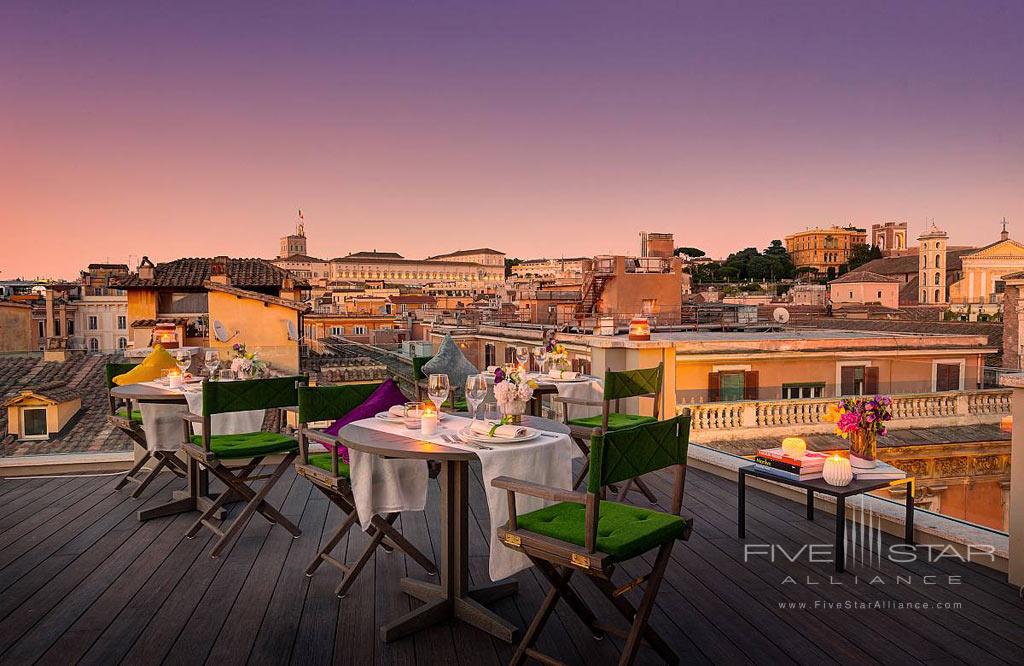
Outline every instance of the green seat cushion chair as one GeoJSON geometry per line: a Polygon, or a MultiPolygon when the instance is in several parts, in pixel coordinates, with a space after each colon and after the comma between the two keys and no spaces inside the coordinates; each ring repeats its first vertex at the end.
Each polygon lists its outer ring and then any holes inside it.
{"type": "MultiPolygon", "coordinates": [[[[220,458],[247,458],[272,454],[296,452],[299,448],[296,439],[277,433],[267,432],[224,435],[213,435],[210,439],[210,451],[220,458]]],[[[192,436],[192,442],[200,447],[203,445],[202,436],[192,436]]]]}
{"type": "MultiPolygon", "coordinates": [[[[634,427],[640,425],[657,422],[656,417],[628,414],[610,413],[608,420],[608,429],[614,431],[634,427]]],[[[603,420],[602,414],[594,416],[569,420],[569,425],[587,428],[601,428],[603,420]]]]}
{"type": "MultiPolygon", "coordinates": [[[[671,540],[684,538],[686,523],[680,516],[603,500],[600,504],[596,546],[596,550],[609,555],[613,561],[624,561],[644,553],[671,540]]],[[[568,542],[581,547],[585,547],[585,505],[577,503],[562,502],[519,516],[518,521],[519,529],[568,542]]]]}
{"type": "MultiPolygon", "coordinates": [[[[131,410],[130,420],[140,423],[142,422],[142,414],[140,410],[131,410]]],[[[126,409],[122,408],[117,410],[116,415],[122,418],[126,418],[126,409]]]]}
{"type": "MultiPolygon", "coordinates": [[[[331,473],[331,453],[309,454],[309,463],[314,466],[331,473]]],[[[339,477],[350,478],[350,470],[349,465],[339,458],[338,469],[338,473],[339,477]]]]}

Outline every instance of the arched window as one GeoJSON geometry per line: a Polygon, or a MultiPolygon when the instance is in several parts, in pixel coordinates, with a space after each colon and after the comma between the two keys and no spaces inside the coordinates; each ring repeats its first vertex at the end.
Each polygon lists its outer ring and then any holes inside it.
{"type": "Polygon", "coordinates": [[[934,284],[937,286],[941,284],[941,275],[938,271],[935,274],[935,279],[934,284]]]}
{"type": "Polygon", "coordinates": [[[90,351],[95,352],[99,351],[99,344],[98,339],[94,338],[90,338],[88,343],[90,351]]]}
{"type": "Polygon", "coordinates": [[[127,348],[127,339],[123,337],[119,337],[121,338],[118,338],[118,348],[123,350],[127,348]]]}
{"type": "Polygon", "coordinates": [[[922,255],[923,267],[926,268],[927,268],[928,260],[927,255],[922,255]]]}
{"type": "Polygon", "coordinates": [[[935,291],[935,302],[937,303],[941,302],[940,293],[940,292],[937,288],[935,291]]]}
{"type": "Polygon", "coordinates": [[[937,254],[935,256],[934,265],[935,263],[935,268],[940,268],[941,266],[941,255],[937,254]]]}
{"type": "Polygon", "coordinates": [[[927,291],[923,289],[921,297],[922,304],[927,302],[927,291]]]}

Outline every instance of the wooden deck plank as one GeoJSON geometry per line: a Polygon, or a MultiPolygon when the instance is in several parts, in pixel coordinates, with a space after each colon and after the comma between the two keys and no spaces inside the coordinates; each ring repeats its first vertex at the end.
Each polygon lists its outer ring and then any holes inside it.
{"type": "MultiPolygon", "coordinates": [[[[340,573],[326,565],[309,579],[301,573],[316,549],[341,519],[340,512],[303,480],[289,472],[271,496],[304,531],[298,540],[256,516],[230,551],[215,561],[207,556],[212,541],[205,530],[194,541],[180,538],[192,518],[184,515],[138,524],[134,514],[141,503],[111,490],[112,480],[83,480],[49,496],[50,480],[25,480],[8,489],[6,495],[41,499],[47,506],[28,513],[29,499],[5,515],[21,518],[4,523],[12,542],[0,549],[0,587],[0,659],[14,663],[213,663],[387,664],[393,665],[505,663],[512,648],[459,622],[446,623],[386,646],[379,639],[379,626],[419,604],[400,592],[397,582],[403,575],[432,580],[403,553],[376,553],[346,599],[340,601],[332,594],[340,573]]],[[[735,538],[735,483],[691,469],[684,500],[685,512],[696,517],[695,533],[689,542],[676,544],[651,622],[686,663],[1017,663],[1024,638],[1024,600],[996,573],[952,561],[854,564],[843,585],[783,584],[783,577],[830,579],[829,564],[744,558],[744,543],[735,538]],[[960,602],[959,610],[938,611],[787,609],[778,604],[881,601],[960,602]],[[851,584],[853,575],[900,575],[962,575],[963,585],[887,589],[851,584]]],[[[748,542],[767,541],[792,550],[809,543],[832,543],[832,517],[823,511],[815,523],[804,520],[802,504],[748,489],[748,542]]],[[[560,608],[543,632],[539,646],[571,664],[592,665],[616,661],[622,641],[610,638],[597,643],[569,609],[560,608]]],[[[478,465],[472,466],[470,489],[470,574],[474,583],[488,583],[486,537],[490,529],[478,465]]],[[[493,604],[494,611],[524,627],[539,605],[547,583],[532,568],[517,575],[519,595],[493,604]]],[[[404,515],[397,524],[412,542],[438,557],[437,483],[430,482],[427,512],[404,515]]],[[[621,617],[580,577],[572,583],[602,620],[621,624],[621,617]]],[[[351,562],[368,537],[355,529],[336,552],[351,562]]],[[[182,482],[163,474],[144,501],[159,501],[182,482]]],[[[659,473],[649,479],[662,507],[668,502],[669,478],[659,473]]],[[[644,572],[651,556],[621,565],[620,581],[644,572]]],[[[649,649],[642,648],[639,663],[660,663],[649,649]]]]}

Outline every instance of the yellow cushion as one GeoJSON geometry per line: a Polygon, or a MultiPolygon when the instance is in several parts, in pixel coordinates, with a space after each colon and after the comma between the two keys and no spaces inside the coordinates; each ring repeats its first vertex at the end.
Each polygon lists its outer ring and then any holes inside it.
{"type": "Polygon", "coordinates": [[[176,368],[176,362],[174,357],[159,344],[154,346],[153,351],[138,365],[126,373],[113,377],[112,382],[116,385],[120,386],[156,380],[161,377],[162,370],[176,368]]]}

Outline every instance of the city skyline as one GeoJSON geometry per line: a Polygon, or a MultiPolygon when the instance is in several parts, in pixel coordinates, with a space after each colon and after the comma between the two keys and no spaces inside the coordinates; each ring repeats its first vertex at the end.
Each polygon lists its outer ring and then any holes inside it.
{"type": "Polygon", "coordinates": [[[0,140],[6,158],[0,164],[0,225],[17,240],[0,253],[0,280],[41,275],[72,278],[90,262],[219,255],[270,257],[303,208],[312,255],[326,258],[377,248],[417,258],[461,248],[493,246],[515,257],[635,252],[640,231],[674,232],[678,245],[698,246],[716,257],[812,226],[907,220],[912,240],[933,218],[955,245],[984,245],[996,239],[1005,215],[1013,238],[1024,221],[1021,44],[1016,34],[1024,7],[1009,3],[860,4],[857,8],[808,4],[768,7],[746,2],[637,9],[612,5],[560,5],[302,8],[246,5],[149,7],[113,1],[102,6],[53,8],[27,3],[5,5],[0,26],[0,87],[7,98],[0,140]]]}

